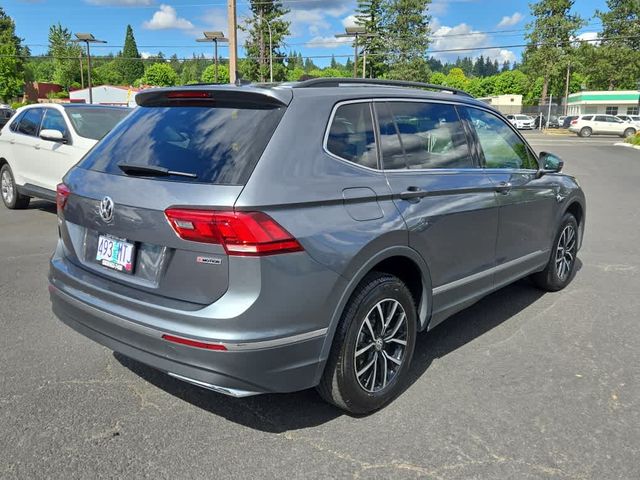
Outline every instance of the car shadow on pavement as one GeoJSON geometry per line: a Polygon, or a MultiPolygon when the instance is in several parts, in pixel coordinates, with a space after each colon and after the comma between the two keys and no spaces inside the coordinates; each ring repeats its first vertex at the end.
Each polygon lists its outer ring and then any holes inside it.
{"type": "Polygon", "coordinates": [[[29,204],[29,209],[36,209],[45,212],[55,214],[57,213],[56,203],[44,200],[36,200],[32,199],[29,204]]]}
{"type": "MultiPolygon", "coordinates": [[[[199,408],[250,428],[271,433],[279,433],[321,425],[346,413],[324,402],[314,389],[288,394],[268,394],[238,399],[225,396],[175,379],[163,373],[115,352],[114,357],[125,367],[157,387],[199,408]]],[[[534,287],[529,280],[525,279],[491,294],[474,305],[450,318],[429,332],[418,336],[407,388],[419,380],[435,359],[441,358],[470,342],[510,319],[541,298],[545,293],[534,287]]],[[[576,264],[576,271],[582,267],[579,259],[576,264]]]]}

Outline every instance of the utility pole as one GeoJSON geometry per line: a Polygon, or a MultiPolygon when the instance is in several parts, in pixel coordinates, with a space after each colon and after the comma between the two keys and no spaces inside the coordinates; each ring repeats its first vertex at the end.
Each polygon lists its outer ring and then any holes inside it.
{"type": "Polygon", "coordinates": [[[228,0],[228,14],[229,48],[229,71],[230,83],[233,84],[237,81],[237,51],[238,53],[237,44],[237,21],[236,0],[228,0]]]}
{"type": "Polygon", "coordinates": [[[564,106],[563,113],[565,116],[567,115],[568,107],[569,83],[570,85],[570,69],[571,65],[572,64],[568,63],[567,68],[566,82],[565,89],[565,102],[564,106]]]}
{"type": "Polygon", "coordinates": [[[83,69],[82,56],[82,52],[80,52],[79,55],[80,66],[81,82],[81,88],[84,89],[84,76],[83,69]]]}
{"type": "Polygon", "coordinates": [[[87,75],[89,94],[89,103],[92,104],[93,102],[92,91],[91,68],[91,64],[90,43],[108,43],[105,41],[96,39],[91,33],[75,33],[76,39],[72,42],[79,43],[86,43],[87,52],[88,70],[87,75]]]}
{"type": "Polygon", "coordinates": [[[215,67],[214,74],[214,83],[218,83],[219,78],[218,73],[218,42],[228,42],[228,39],[224,37],[223,32],[219,31],[207,31],[203,33],[204,37],[196,39],[197,42],[212,42],[214,45],[214,63],[215,67]]]}
{"type": "MultiPolygon", "coordinates": [[[[354,38],[354,66],[353,77],[356,78],[358,77],[357,65],[358,63],[358,38],[363,37],[368,38],[373,37],[376,35],[366,33],[366,27],[357,26],[352,27],[346,27],[345,33],[341,34],[336,34],[335,37],[338,38],[350,37],[354,38]]],[[[366,65],[363,69],[363,78],[366,77],[364,76],[366,65]]],[[[365,57],[365,64],[366,62],[366,49],[364,53],[365,57]]]]}

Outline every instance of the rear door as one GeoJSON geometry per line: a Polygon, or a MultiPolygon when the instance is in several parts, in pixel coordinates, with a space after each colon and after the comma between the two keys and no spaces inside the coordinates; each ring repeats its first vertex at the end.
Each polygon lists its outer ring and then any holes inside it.
{"type": "Polygon", "coordinates": [[[607,120],[606,115],[596,115],[592,121],[594,133],[604,134],[611,133],[611,127],[607,120]]]}
{"type": "Polygon", "coordinates": [[[286,108],[282,103],[243,97],[236,100],[234,93],[216,92],[216,99],[201,100],[174,91],[169,94],[152,92],[148,100],[111,131],[63,180],[71,191],[64,213],[62,235],[68,261],[92,273],[84,281],[131,298],[136,298],[159,305],[169,306],[213,303],[226,292],[229,284],[229,264],[226,250],[211,233],[215,229],[199,222],[198,215],[212,215],[212,211],[230,213],[237,198],[276,128],[286,108]],[[191,233],[191,239],[176,233],[180,228],[191,233]],[[204,241],[194,239],[193,235],[207,237],[204,241]],[[174,220],[179,211],[182,220],[174,220]]]}
{"type": "Polygon", "coordinates": [[[554,220],[557,202],[556,189],[551,176],[537,177],[538,164],[534,154],[521,136],[497,115],[489,111],[468,107],[465,111],[474,127],[486,173],[496,188],[500,215],[499,231],[495,249],[496,267],[496,284],[507,283],[523,271],[539,265],[547,256],[555,230],[554,220]]]}
{"type": "Polygon", "coordinates": [[[498,213],[494,186],[476,162],[469,143],[468,131],[453,105],[420,101],[375,102],[383,166],[397,206],[408,227],[410,245],[419,252],[428,264],[434,289],[433,312],[436,316],[493,287],[493,280],[490,271],[493,266],[498,222],[498,213]]]}

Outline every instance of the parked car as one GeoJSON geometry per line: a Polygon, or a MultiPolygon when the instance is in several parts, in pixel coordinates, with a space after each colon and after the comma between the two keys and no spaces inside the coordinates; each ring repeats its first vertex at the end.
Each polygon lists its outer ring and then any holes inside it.
{"type": "Polygon", "coordinates": [[[636,127],[640,127],[640,115],[618,115],[616,116],[625,122],[630,123],[636,127]]]}
{"type": "Polygon", "coordinates": [[[11,117],[12,117],[15,112],[13,109],[9,108],[0,108],[0,128],[4,127],[11,117]]]}
{"type": "Polygon", "coordinates": [[[511,123],[513,125],[518,129],[534,129],[534,121],[531,117],[524,115],[516,114],[518,115],[507,115],[506,117],[511,123]]]}
{"type": "Polygon", "coordinates": [[[548,121],[549,122],[545,123],[546,128],[560,128],[560,124],[559,119],[557,116],[551,115],[553,116],[550,116],[548,121]]]}
{"type": "Polygon", "coordinates": [[[537,155],[513,126],[496,110],[462,92],[442,87],[446,94],[407,87],[415,83],[343,79],[316,79],[284,86],[197,86],[146,90],[135,96],[139,107],[102,139],[66,176],[57,190],[60,240],[50,263],[50,290],[53,312],[66,324],[99,343],[187,382],[237,397],[267,392],[290,392],[316,386],[324,399],[352,413],[366,413],[384,406],[404,389],[418,332],[428,330],[486,295],[527,275],[541,288],[556,292],[572,280],[585,226],[585,198],[574,178],[561,173],[563,161],[548,152],[537,155]]]}
{"type": "Polygon", "coordinates": [[[6,208],[27,208],[32,197],[55,201],[56,193],[56,185],[60,183],[65,173],[76,163],[115,125],[132,110],[126,108],[95,105],[63,104],[39,104],[21,107],[0,132],[0,175],[2,198],[6,208]]]}
{"type": "Polygon", "coordinates": [[[558,123],[561,128],[563,125],[563,121],[564,123],[565,118],[567,118],[567,116],[559,116],[557,120],[558,120],[558,123]]]}
{"type": "Polygon", "coordinates": [[[610,115],[582,115],[572,121],[569,130],[581,137],[589,137],[592,135],[617,135],[625,138],[634,135],[637,130],[633,125],[623,121],[617,117],[610,115]]]}
{"type": "Polygon", "coordinates": [[[578,116],[566,116],[563,121],[560,128],[567,129],[570,127],[572,121],[578,118],[578,116]]]}

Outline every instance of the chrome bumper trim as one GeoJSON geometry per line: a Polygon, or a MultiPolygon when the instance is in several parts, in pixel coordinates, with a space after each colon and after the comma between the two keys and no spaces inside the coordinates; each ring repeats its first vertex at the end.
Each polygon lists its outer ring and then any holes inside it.
{"type": "Polygon", "coordinates": [[[173,377],[182,381],[223,394],[237,398],[252,396],[260,394],[259,392],[248,391],[217,386],[177,374],[171,372],[167,372],[169,376],[173,377]]]}

